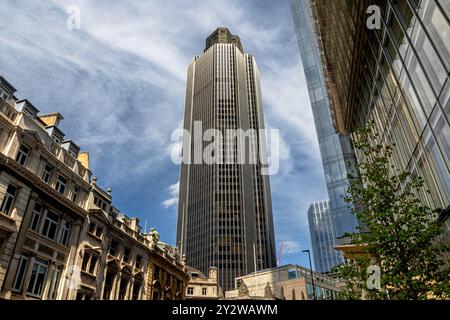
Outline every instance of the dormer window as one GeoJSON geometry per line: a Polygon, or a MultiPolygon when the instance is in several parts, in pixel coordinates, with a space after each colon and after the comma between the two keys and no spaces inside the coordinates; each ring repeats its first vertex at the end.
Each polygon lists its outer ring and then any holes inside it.
{"type": "Polygon", "coordinates": [[[60,144],[61,143],[61,139],[57,136],[56,135],[52,135],[52,138],[56,144],[60,144]]]}
{"type": "Polygon", "coordinates": [[[64,134],[56,125],[46,126],[45,128],[47,132],[56,144],[60,145],[61,143],[64,139],[64,134]]]}
{"type": "Polygon", "coordinates": [[[4,100],[8,100],[9,98],[9,94],[0,87],[0,97],[4,99],[4,100]]]}
{"type": "Polygon", "coordinates": [[[79,152],[80,148],[72,141],[70,140],[66,140],[61,143],[61,147],[65,149],[70,156],[75,159],[79,158],[78,157],[79,152]]]}
{"type": "Polygon", "coordinates": [[[22,112],[28,116],[34,119],[35,119],[39,111],[31,102],[26,99],[21,99],[23,100],[17,100],[15,104],[15,107],[17,111],[22,112]]]}
{"type": "Polygon", "coordinates": [[[71,149],[68,150],[69,155],[73,157],[73,158],[77,158],[77,156],[75,152],[71,149]]]}
{"type": "Polygon", "coordinates": [[[24,110],[23,108],[23,112],[33,118],[35,117],[35,114],[34,114],[29,110],[25,108],[24,110]]]}

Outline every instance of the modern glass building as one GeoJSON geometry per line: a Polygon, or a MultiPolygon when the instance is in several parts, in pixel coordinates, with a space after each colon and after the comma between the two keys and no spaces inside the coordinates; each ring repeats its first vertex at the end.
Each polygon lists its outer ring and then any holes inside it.
{"type": "MultiPolygon", "coordinates": [[[[347,133],[369,121],[373,121],[380,136],[377,142],[394,146],[393,163],[395,169],[407,170],[417,176],[423,177],[426,185],[420,196],[425,204],[438,208],[447,208],[450,202],[450,82],[449,78],[450,66],[450,0],[422,0],[382,1],[356,0],[352,1],[340,0],[310,0],[311,6],[323,61],[327,86],[330,93],[333,118],[338,132],[347,133]],[[379,29],[366,21],[374,18],[379,9],[379,29]],[[370,5],[378,5],[370,8],[371,15],[366,13],[370,5]]],[[[439,221],[446,221],[446,227],[449,232],[449,221],[442,217],[439,221]]]]}
{"type": "Polygon", "coordinates": [[[336,234],[328,200],[313,202],[308,209],[308,220],[311,238],[315,269],[317,272],[324,273],[330,272],[333,267],[343,262],[342,256],[339,251],[335,250],[334,248],[336,241],[336,234]]]}
{"type": "MultiPolygon", "coordinates": [[[[330,215],[336,237],[343,236],[346,232],[357,232],[358,221],[352,213],[348,203],[343,200],[349,183],[347,178],[348,162],[355,163],[355,156],[350,141],[349,135],[345,133],[337,133],[332,117],[329,97],[323,73],[321,57],[312,17],[312,10],[309,1],[301,0],[291,0],[290,4],[304,70],[315,124],[325,176],[330,206],[330,215]]],[[[333,247],[337,244],[336,238],[329,242],[329,248],[321,253],[330,255],[324,260],[336,261],[337,254],[333,247]]],[[[321,271],[326,272],[331,270],[325,268],[321,271]]],[[[320,264],[324,266],[333,267],[328,264],[320,264]]],[[[343,261],[342,256],[339,261],[343,261]]]]}
{"type": "MultiPolygon", "coordinates": [[[[198,151],[210,144],[213,137],[208,141],[202,139],[208,129],[219,130],[225,138],[227,130],[254,130],[256,142],[264,143],[265,139],[257,129],[264,129],[264,122],[259,73],[253,56],[244,51],[238,36],[232,35],[227,28],[219,28],[207,38],[204,53],[194,58],[188,69],[184,121],[184,129],[193,137],[191,143],[183,146],[183,156],[194,160],[182,163],[181,167],[178,223],[177,228],[177,240],[190,265],[206,274],[209,267],[214,266],[218,268],[218,282],[225,291],[233,288],[235,278],[259,270],[274,267],[276,263],[274,234],[269,176],[261,174],[262,163],[241,163],[237,161],[239,154],[248,150],[239,150],[239,146],[227,138],[222,143],[214,137],[216,145],[215,154],[224,160],[208,164],[202,161],[195,162],[198,151]]],[[[260,143],[255,143],[256,153],[260,160],[260,143]]]]}

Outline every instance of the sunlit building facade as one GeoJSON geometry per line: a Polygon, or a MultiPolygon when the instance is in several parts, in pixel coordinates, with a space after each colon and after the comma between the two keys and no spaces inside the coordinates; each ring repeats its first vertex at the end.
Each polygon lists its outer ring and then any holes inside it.
{"type": "MultiPolygon", "coordinates": [[[[200,163],[196,162],[199,151],[211,144],[202,140],[203,133],[209,129],[219,130],[225,138],[225,131],[231,129],[264,129],[264,123],[259,75],[255,61],[252,55],[245,53],[238,37],[231,34],[227,28],[219,28],[207,38],[204,53],[194,58],[188,69],[186,91],[184,129],[192,135],[192,143],[183,146],[183,158],[190,158],[190,163],[183,162],[181,166],[180,191],[178,210],[177,242],[186,258],[188,264],[206,274],[211,266],[217,267],[220,286],[226,290],[232,288],[236,277],[275,265],[275,248],[269,178],[261,173],[262,168],[259,162],[255,164],[238,162],[238,148],[233,141],[226,139],[223,144],[217,142],[216,156],[220,155],[221,161],[210,164],[204,163],[200,153],[200,163]]],[[[256,135],[257,142],[266,140],[256,135]]]]}
{"type": "Polygon", "coordinates": [[[61,127],[62,114],[58,113],[42,114],[28,99],[18,99],[15,94],[16,89],[0,74],[0,299],[15,300],[165,300],[184,299],[186,286],[189,279],[185,263],[176,248],[161,242],[159,235],[154,229],[144,234],[137,218],[130,218],[113,206],[111,191],[100,188],[90,168],[89,153],[80,151],[80,147],[71,140],[66,139],[61,127]]]}

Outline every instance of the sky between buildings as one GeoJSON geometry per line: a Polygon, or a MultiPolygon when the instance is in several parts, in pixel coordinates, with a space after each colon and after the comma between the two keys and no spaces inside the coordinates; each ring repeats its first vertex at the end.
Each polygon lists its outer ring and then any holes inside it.
{"type": "Polygon", "coordinates": [[[43,113],[58,111],[65,117],[60,128],[84,150],[90,152],[92,169],[101,187],[112,188],[114,205],[129,216],[139,216],[142,226],[157,227],[164,241],[175,245],[179,167],[171,161],[170,152],[175,142],[171,140],[171,133],[182,125],[186,74],[188,65],[194,56],[203,53],[205,38],[219,26],[227,26],[231,32],[240,36],[245,51],[254,54],[260,71],[266,127],[280,129],[281,145],[280,171],[271,178],[273,209],[277,249],[284,240],[284,253],[281,258],[281,264],[296,263],[307,265],[307,258],[301,250],[311,248],[306,213],[311,202],[326,199],[327,195],[316,135],[288,1],[256,0],[204,0],[200,1],[150,0],[143,1],[79,0],[2,0],[0,6],[0,73],[16,87],[18,98],[27,98],[43,113]],[[66,25],[69,15],[66,11],[69,5],[79,6],[81,15],[81,30],[69,30],[66,25]]]}

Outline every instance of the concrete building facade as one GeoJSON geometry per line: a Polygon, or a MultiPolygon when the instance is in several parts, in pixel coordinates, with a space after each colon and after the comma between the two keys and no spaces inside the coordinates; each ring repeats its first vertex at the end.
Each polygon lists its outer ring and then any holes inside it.
{"type": "Polygon", "coordinates": [[[317,300],[334,300],[340,298],[339,293],[343,284],[336,279],[313,271],[314,279],[314,286],[312,279],[310,270],[301,266],[293,265],[286,265],[278,267],[259,271],[255,273],[240,277],[235,279],[235,285],[236,289],[225,292],[225,299],[245,298],[248,299],[259,299],[263,298],[268,299],[295,300],[314,300],[313,288],[314,288],[317,300]]]}
{"type": "Polygon", "coordinates": [[[189,278],[182,257],[176,249],[159,241],[159,236],[155,230],[147,234],[143,234],[137,218],[129,218],[113,206],[111,192],[100,188],[89,167],[89,155],[78,147],[73,141],[66,139],[60,127],[60,121],[64,118],[59,113],[43,114],[28,100],[16,98],[14,87],[4,78],[0,77],[0,299],[78,299],[82,300],[99,299],[110,300],[153,299],[183,299],[189,278]]]}
{"type": "Polygon", "coordinates": [[[193,136],[192,143],[183,144],[183,157],[191,162],[184,161],[181,165],[177,234],[177,240],[182,252],[186,254],[188,264],[206,274],[210,266],[218,267],[219,283],[224,290],[232,288],[236,277],[247,274],[255,269],[263,269],[274,266],[276,262],[269,177],[260,173],[265,165],[260,162],[253,164],[248,161],[241,163],[239,156],[253,151],[259,157],[266,157],[260,149],[265,140],[258,130],[264,128],[261,93],[258,70],[253,56],[244,52],[239,37],[232,35],[227,28],[219,28],[207,38],[205,50],[201,56],[197,56],[188,68],[184,121],[184,130],[193,136]],[[216,156],[222,160],[212,164],[198,163],[196,156],[198,150],[202,150],[211,142],[202,140],[203,135],[209,129],[219,130],[225,138],[227,130],[253,130],[255,134],[251,147],[240,148],[235,137],[216,143],[216,156]],[[195,132],[201,123],[200,133],[195,132]]]}
{"type": "Polygon", "coordinates": [[[191,300],[215,300],[220,298],[223,296],[223,292],[218,282],[218,271],[216,267],[210,267],[207,276],[198,270],[191,267],[187,267],[188,273],[190,277],[186,290],[186,299],[191,300]]]}

